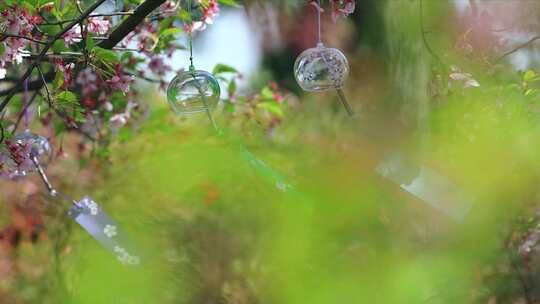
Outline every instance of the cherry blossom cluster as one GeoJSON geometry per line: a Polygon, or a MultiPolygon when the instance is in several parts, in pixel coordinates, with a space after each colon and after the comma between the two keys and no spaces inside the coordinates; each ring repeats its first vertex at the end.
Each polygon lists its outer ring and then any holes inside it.
{"type": "Polygon", "coordinates": [[[9,7],[0,13],[0,32],[5,33],[6,36],[0,34],[0,47],[4,51],[0,53],[0,80],[6,77],[6,69],[9,64],[18,64],[22,63],[23,57],[28,55],[25,50],[33,40],[40,40],[43,36],[39,33],[33,33],[34,27],[42,22],[41,17],[30,14],[27,9],[19,7],[15,5],[16,6],[9,7]]]}
{"type": "MultiPolygon", "coordinates": [[[[107,33],[111,27],[110,20],[106,19],[102,17],[89,17],[87,23],[87,24],[82,27],[87,33],[98,35],[103,35],[107,33]]],[[[83,36],[81,31],[81,26],[75,26],[63,35],[63,39],[66,46],[67,47],[73,44],[81,41],[83,36]]]]}
{"type": "Polygon", "coordinates": [[[332,17],[334,21],[341,17],[345,18],[346,17],[351,14],[355,11],[356,4],[356,0],[331,0],[332,8],[332,17]]]}
{"type": "Polygon", "coordinates": [[[201,0],[196,1],[202,8],[202,16],[200,20],[195,20],[190,23],[186,23],[184,26],[184,31],[186,32],[201,31],[205,30],[207,25],[212,24],[214,19],[219,16],[220,9],[217,0],[210,0],[207,5],[203,5],[201,0]]]}
{"type": "Polygon", "coordinates": [[[132,32],[125,37],[119,44],[123,47],[133,47],[142,53],[149,55],[153,54],[154,49],[158,41],[158,37],[157,28],[154,23],[149,22],[143,24],[139,26],[132,32]]]}
{"type": "Polygon", "coordinates": [[[80,86],[81,98],[81,104],[87,109],[88,113],[99,108],[106,113],[112,113],[118,110],[121,110],[121,113],[115,114],[110,117],[109,121],[112,128],[116,129],[125,125],[130,117],[130,113],[135,104],[133,98],[136,92],[129,89],[134,80],[134,76],[126,74],[123,69],[121,64],[114,65],[114,74],[107,79],[104,71],[96,71],[88,67],[79,72],[75,80],[75,85],[80,86]],[[119,91],[127,98],[127,104],[126,109],[116,109],[111,100],[112,94],[119,91]]]}
{"type": "MultiPolygon", "coordinates": [[[[356,0],[330,0],[331,6],[332,15],[332,19],[335,23],[339,18],[344,18],[348,16],[354,12],[356,7],[356,0]]],[[[310,5],[314,6],[318,10],[321,12],[324,12],[324,9],[319,5],[319,1],[315,0],[310,0],[310,5]]]]}
{"type": "MultiPolygon", "coordinates": [[[[31,149],[31,145],[28,143],[23,144],[19,144],[11,140],[6,140],[5,143],[7,153],[0,153],[4,156],[8,156],[12,163],[14,168],[18,170],[22,170],[24,168],[31,166],[30,153],[31,149]]],[[[5,164],[6,160],[3,161],[5,164]]]]}

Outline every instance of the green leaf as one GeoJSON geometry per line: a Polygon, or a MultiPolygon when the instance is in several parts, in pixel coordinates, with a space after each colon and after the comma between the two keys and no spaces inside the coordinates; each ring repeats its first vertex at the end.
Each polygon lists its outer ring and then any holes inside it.
{"type": "Polygon", "coordinates": [[[72,104],[76,103],[78,99],[76,95],[72,92],[68,91],[63,91],[56,95],[57,100],[61,102],[72,104]]]}
{"type": "Polygon", "coordinates": [[[523,76],[523,80],[527,81],[528,82],[534,81],[538,80],[538,75],[535,71],[531,70],[529,70],[525,72],[523,76]]]}
{"type": "Polygon", "coordinates": [[[527,96],[534,95],[538,93],[538,90],[536,89],[528,89],[526,90],[524,95],[527,96]]]}
{"type": "Polygon", "coordinates": [[[56,91],[57,90],[64,84],[64,72],[58,69],[56,72],[55,77],[53,81],[53,87],[56,91]]]}
{"type": "Polygon", "coordinates": [[[167,18],[160,21],[159,20],[159,24],[160,32],[165,29],[169,28],[173,22],[174,20],[174,18],[167,18]]]}
{"type": "Polygon", "coordinates": [[[234,113],[235,111],[236,105],[231,102],[225,102],[224,107],[224,111],[228,113],[234,113]]]}
{"type": "Polygon", "coordinates": [[[228,86],[228,91],[229,97],[235,95],[237,89],[237,85],[235,80],[234,79],[232,80],[231,81],[228,86]]]}
{"type": "Polygon", "coordinates": [[[61,39],[55,41],[52,47],[52,49],[55,54],[59,54],[61,52],[66,50],[67,49],[63,40],[61,39]]]}
{"type": "Polygon", "coordinates": [[[78,123],[82,123],[86,122],[86,118],[84,114],[84,108],[78,106],[73,109],[74,110],[73,115],[74,120],[78,123]]]}
{"type": "Polygon", "coordinates": [[[268,87],[264,87],[261,92],[261,95],[263,99],[268,100],[274,100],[274,95],[273,91],[269,88],[268,87]]]}
{"type": "Polygon", "coordinates": [[[234,68],[230,66],[222,64],[218,64],[214,67],[213,72],[213,74],[228,73],[238,73],[238,71],[234,68]]]}
{"type": "Polygon", "coordinates": [[[224,5],[236,7],[241,7],[241,5],[240,5],[234,0],[218,0],[218,3],[224,5]]]}
{"type": "Polygon", "coordinates": [[[94,48],[94,39],[92,39],[91,35],[87,35],[86,38],[85,42],[87,50],[90,51],[94,48]]]}
{"type": "Polygon", "coordinates": [[[181,32],[180,28],[169,28],[162,30],[160,33],[160,35],[165,36],[169,36],[174,35],[181,32]]]}
{"type": "Polygon", "coordinates": [[[133,52],[129,51],[127,52],[123,52],[121,56],[121,61],[125,63],[128,63],[133,56],[133,52]]]}
{"type": "Polygon", "coordinates": [[[280,118],[282,118],[284,115],[283,111],[279,105],[275,102],[262,102],[258,104],[257,103],[257,108],[265,109],[272,113],[280,118]]]}
{"type": "Polygon", "coordinates": [[[22,5],[25,9],[33,14],[35,11],[35,6],[28,2],[23,2],[22,5]]]}
{"type": "Polygon", "coordinates": [[[109,98],[109,99],[112,104],[114,108],[124,108],[127,106],[128,100],[127,102],[127,97],[122,93],[118,91],[115,91],[109,98]]]}
{"type": "Polygon", "coordinates": [[[0,43],[0,56],[2,56],[4,54],[5,50],[5,45],[4,43],[0,43]]]}
{"type": "Polygon", "coordinates": [[[105,62],[110,62],[119,63],[119,60],[116,52],[98,47],[94,47],[93,50],[94,55],[95,53],[96,58],[105,62]]]}
{"type": "Polygon", "coordinates": [[[58,135],[62,133],[66,130],[66,126],[63,120],[56,120],[58,121],[54,121],[54,126],[55,134],[58,135]]]}

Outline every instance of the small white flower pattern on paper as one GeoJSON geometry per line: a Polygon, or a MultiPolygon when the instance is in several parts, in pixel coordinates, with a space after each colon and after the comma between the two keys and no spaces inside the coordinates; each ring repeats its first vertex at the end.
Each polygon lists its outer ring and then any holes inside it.
{"type": "Polygon", "coordinates": [[[98,208],[97,203],[96,203],[92,201],[86,206],[90,209],[91,216],[92,215],[97,215],[98,213],[98,208]]]}
{"type": "Polygon", "coordinates": [[[128,260],[127,258],[127,263],[130,265],[139,265],[140,263],[140,258],[136,256],[129,256],[128,260]]]}
{"type": "Polygon", "coordinates": [[[115,246],[113,250],[117,254],[117,258],[122,264],[127,265],[139,265],[140,263],[140,258],[136,256],[132,256],[123,248],[119,246],[115,246]]]}
{"type": "Polygon", "coordinates": [[[287,192],[290,186],[287,184],[283,182],[277,182],[276,185],[277,188],[283,192],[287,192]]]}
{"type": "Polygon", "coordinates": [[[96,203],[92,200],[90,198],[86,197],[81,201],[84,205],[86,207],[89,209],[91,215],[97,215],[99,210],[97,203],[96,203]]]}
{"type": "Polygon", "coordinates": [[[117,235],[117,227],[112,225],[108,225],[108,224],[104,227],[103,232],[108,238],[111,238],[117,235]]]}

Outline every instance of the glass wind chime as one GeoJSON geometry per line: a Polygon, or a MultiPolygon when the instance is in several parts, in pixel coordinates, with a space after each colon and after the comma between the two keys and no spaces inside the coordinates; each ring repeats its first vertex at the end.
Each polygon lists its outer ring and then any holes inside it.
{"type": "Polygon", "coordinates": [[[193,6],[192,1],[188,0],[187,3],[189,15],[189,26],[186,26],[189,33],[189,38],[190,65],[188,71],[182,71],[172,79],[167,89],[167,98],[170,106],[175,113],[179,115],[187,115],[205,112],[213,126],[219,134],[219,129],[211,113],[212,109],[216,107],[220,99],[220,86],[218,81],[211,73],[201,70],[196,70],[193,61],[193,15],[192,17],[193,6]]]}
{"type": "Polygon", "coordinates": [[[333,48],[327,48],[322,41],[321,34],[321,17],[320,0],[318,0],[317,17],[318,42],[316,47],[305,50],[296,60],[294,67],[294,75],[297,82],[302,89],[309,92],[320,92],[332,90],[336,90],[337,93],[346,110],[351,117],[355,117],[355,113],[349,103],[342,89],[349,73],[349,65],[346,57],[340,50],[333,48]]]}
{"type": "MultiPolygon", "coordinates": [[[[219,83],[215,77],[209,72],[195,69],[193,61],[193,36],[192,32],[193,14],[193,5],[191,0],[187,0],[187,4],[189,16],[189,26],[187,26],[189,38],[190,65],[188,71],[182,71],[172,79],[167,89],[167,100],[172,110],[178,115],[187,115],[205,112],[213,126],[219,136],[224,134],[217,124],[214,119],[211,112],[217,105],[220,99],[220,88],[219,83]]],[[[291,187],[280,174],[276,172],[266,164],[260,160],[242,145],[240,143],[240,155],[264,177],[270,181],[281,191],[288,191],[291,187]]]]}
{"type": "Polygon", "coordinates": [[[55,199],[61,201],[68,201],[73,205],[67,214],[73,219],[96,240],[107,249],[114,253],[117,258],[122,264],[132,266],[140,264],[140,256],[132,254],[133,245],[127,236],[118,226],[91,198],[87,196],[78,201],[72,199],[58,192],[49,181],[44,169],[52,159],[53,152],[48,139],[42,136],[31,133],[28,130],[17,134],[10,140],[5,142],[7,151],[2,151],[4,158],[3,162],[13,177],[23,177],[28,175],[33,172],[37,172],[47,189],[50,196],[55,199]]]}

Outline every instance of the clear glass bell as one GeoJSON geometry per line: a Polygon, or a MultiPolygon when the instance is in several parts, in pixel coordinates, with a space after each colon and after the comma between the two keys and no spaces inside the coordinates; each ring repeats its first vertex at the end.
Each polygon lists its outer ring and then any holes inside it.
{"type": "Polygon", "coordinates": [[[28,131],[24,131],[24,132],[16,134],[12,139],[6,140],[1,152],[3,157],[2,158],[5,167],[12,176],[26,176],[29,172],[38,171],[32,160],[34,156],[40,165],[44,167],[53,159],[53,151],[48,139],[45,137],[31,133],[28,131]]]}
{"type": "Polygon", "coordinates": [[[195,71],[187,71],[179,73],[170,83],[167,90],[167,98],[171,107],[176,114],[191,114],[203,112],[214,107],[218,104],[220,97],[220,87],[218,82],[212,74],[205,71],[197,70],[195,71]]]}
{"type": "Polygon", "coordinates": [[[305,50],[296,60],[294,68],[294,73],[296,81],[303,90],[311,92],[317,92],[340,89],[344,85],[349,73],[349,67],[347,59],[343,53],[337,49],[325,47],[321,42],[316,47],[305,50]]]}

